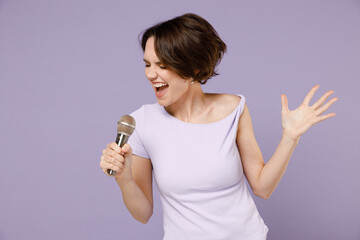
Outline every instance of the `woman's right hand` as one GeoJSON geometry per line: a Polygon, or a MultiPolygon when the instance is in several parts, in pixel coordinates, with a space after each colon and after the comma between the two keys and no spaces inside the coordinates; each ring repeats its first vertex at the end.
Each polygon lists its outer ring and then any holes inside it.
{"type": "Polygon", "coordinates": [[[107,173],[108,168],[116,172],[115,178],[116,177],[127,177],[131,176],[132,149],[131,148],[129,144],[123,144],[125,145],[121,148],[114,142],[108,144],[106,148],[102,151],[103,155],[101,157],[100,166],[105,174],[109,176],[112,176],[107,173]]]}

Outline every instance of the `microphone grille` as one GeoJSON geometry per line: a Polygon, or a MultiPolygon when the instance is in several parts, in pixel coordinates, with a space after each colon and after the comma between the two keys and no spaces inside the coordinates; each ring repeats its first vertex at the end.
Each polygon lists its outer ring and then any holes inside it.
{"type": "Polygon", "coordinates": [[[117,129],[118,133],[120,132],[127,135],[131,135],[133,132],[135,128],[136,124],[135,120],[132,116],[128,115],[125,115],[121,117],[118,122],[117,129]]]}

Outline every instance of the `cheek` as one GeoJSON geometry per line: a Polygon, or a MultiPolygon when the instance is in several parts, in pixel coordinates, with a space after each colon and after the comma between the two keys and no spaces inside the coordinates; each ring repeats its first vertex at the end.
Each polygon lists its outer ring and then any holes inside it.
{"type": "Polygon", "coordinates": [[[177,94],[181,95],[188,91],[189,88],[187,84],[186,83],[183,79],[176,79],[176,84],[174,84],[174,88],[173,88],[177,93],[177,94]]]}

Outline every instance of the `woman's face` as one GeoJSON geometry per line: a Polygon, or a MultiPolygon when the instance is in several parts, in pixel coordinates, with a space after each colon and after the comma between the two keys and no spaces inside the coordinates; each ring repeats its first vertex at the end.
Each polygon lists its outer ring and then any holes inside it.
{"type": "Polygon", "coordinates": [[[145,70],[145,74],[151,84],[153,88],[159,104],[165,107],[168,106],[177,101],[182,97],[185,97],[187,91],[188,91],[190,83],[189,78],[188,80],[180,77],[177,73],[167,68],[160,62],[155,52],[154,41],[154,37],[150,37],[146,43],[144,54],[145,70]]]}

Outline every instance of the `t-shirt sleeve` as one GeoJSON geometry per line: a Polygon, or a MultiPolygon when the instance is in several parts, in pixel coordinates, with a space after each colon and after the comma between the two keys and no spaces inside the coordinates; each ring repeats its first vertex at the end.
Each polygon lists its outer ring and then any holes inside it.
{"type": "Polygon", "coordinates": [[[144,106],[142,106],[142,107],[130,114],[134,118],[136,122],[136,126],[135,129],[133,133],[129,138],[128,143],[131,147],[134,155],[136,155],[145,158],[150,159],[150,158],[146,150],[146,149],[143,136],[144,136],[144,106]]]}
{"type": "Polygon", "coordinates": [[[239,94],[237,95],[241,97],[241,99],[239,104],[240,106],[240,115],[241,115],[244,109],[246,100],[245,96],[241,94],[239,94]]]}

